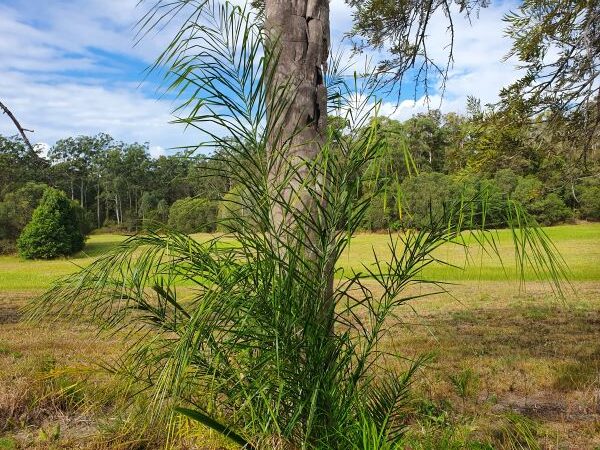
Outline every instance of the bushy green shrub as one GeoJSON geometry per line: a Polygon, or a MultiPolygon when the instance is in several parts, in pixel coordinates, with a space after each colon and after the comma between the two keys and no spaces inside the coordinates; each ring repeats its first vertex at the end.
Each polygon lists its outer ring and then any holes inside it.
{"type": "Polygon", "coordinates": [[[396,203],[395,198],[387,192],[378,195],[374,197],[368,207],[363,220],[362,227],[370,231],[376,231],[389,229],[394,227],[394,223],[398,218],[396,203]]]}
{"type": "MultiPolygon", "coordinates": [[[[441,216],[446,208],[451,204],[478,197],[479,202],[473,203],[472,209],[465,208],[472,226],[482,226],[481,221],[485,220],[485,227],[499,228],[508,226],[502,212],[505,208],[507,199],[511,198],[521,204],[541,225],[552,225],[570,220],[572,212],[558,194],[552,193],[545,195],[541,181],[533,176],[522,177],[517,175],[510,169],[499,170],[492,179],[474,176],[455,179],[448,175],[433,172],[420,174],[406,179],[401,184],[402,210],[400,222],[403,227],[421,229],[427,227],[431,220],[441,216]]],[[[397,213],[398,207],[384,208],[382,199],[376,198],[369,207],[364,226],[368,229],[375,230],[393,227],[393,215],[397,213]]],[[[584,199],[591,205],[595,198],[592,194],[584,199]]]]}
{"type": "Polygon", "coordinates": [[[518,181],[511,197],[515,200],[526,206],[533,202],[541,199],[543,192],[542,193],[543,187],[542,182],[534,176],[528,176],[526,177],[519,177],[518,181]]]}
{"type": "Polygon", "coordinates": [[[170,207],[168,225],[175,230],[183,233],[210,232],[215,231],[215,226],[217,215],[217,207],[215,203],[203,198],[192,198],[188,197],[177,201],[170,207]]]}
{"type": "Polygon", "coordinates": [[[502,169],[498,170],[494,176],[494,180],[499,189],[504,195],[511,196],[519,183],[520,177],[511,169],[502,169]]]}
{"type": "Polygon", "coordinates": [[[506,209],[507,197],[503,189],[496,179],[481,178],[477,176],[464,176],[453,178],[448,176],[447,179],[451,181],[449,188],[449,193],[444,198],[445,207],[454,207],[454,205],[464,204],[465,221],[469,223],[471,228],[478,228],[482,227],[491,228],[501,228],[507,226],[506,217],[504,213],[506,209]]]}
{"type": "Polygon", "coordinates": [[[544,185],[537,177],[530,175],[531,176],[511,178],[508,171],[499,171],[496,175],[496,179],[498,183],[505,187],[511,183],[514,184],[514,189],[505,191],[509,196],[523,205],[530,214],[542,225],[552,225],[564,222],[568,220],[572,217],[572,212],[559,195],[553,192],[546,194],[544,192],[544,185]]]}
{"type": "Polygon", "coordinates": [[[26,225],[17,242],[20,255],[28,259],[50,259],[60,256],[72,254],[82,249],[84,244],[84,234],[81,230],[84,226],[81,222],[82,214],[74,204],[63,192],[49,187],[44,193],[40,204],[33,212],[32,220],[26,225]]]}
{"type": "Polygon", "coordinates": [[[578,189],[579,193],[578,197],[580,218],[588,220],[600,220],[600,182],[595,180],[586,182],[578,189]]]}
{"type": "Polygon", "coordinates": [[[551,193],[541,199],[530,204],[527,209],[529,213],[533,215],[540,224],[545,225],[552,225],[564,222],[572,218],[572,213],[563,200],[555,193],[551,193]]]}

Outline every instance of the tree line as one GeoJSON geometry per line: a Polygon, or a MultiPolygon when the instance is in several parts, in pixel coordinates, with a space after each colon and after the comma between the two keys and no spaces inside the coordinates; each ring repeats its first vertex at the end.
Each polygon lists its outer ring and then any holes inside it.
{"type": "MultiPolygon", "coordinates": [[[[386,141],[387,154],[362,189],[367,190],[383,185],[382,193],[371,202],[363,227],[372,231],[422,226],[431,214],[442,209],[446,203],[468,193],[483,191],[491,203],[511,198],[521,203],[542,225],[551,225],[577,219],[600,220],[600,166],[598,152],[598,132],[582,133],[584,118],[579,112],[548,123],[541,114],[532,121],[519,116],[518,112],[496,112],[490,107],[482,107],[476,99],[469,99],[466,114],[444,113],[436,110],[416,115],[403,122],[391,119],[378,120],[378,135],[386,141]]],[[[0,137],[0,239],[5,249],[12,249],[12,245],[29,220],[47,187],[59,189],[82,208],[85,226],[88,230],[102,228],[113,231],[134,232],[154,224],[167,224],[183,232],[214,231],[219,217],[227,214],[220,200],[233,197],[236,188],[219,167],[227,163],[227,157],[218,151],[210,156],[185,152],[152,158],[147,144],[121,142],[106,134],[62,138],[43,155],[30,150],[19,137],[0,137]]],[[[346,126],[333,117],[329,124],[343,134],[346,126]]]]}
{"type": "MultiPolygon", "coordinates": [[[[133,232],[153,222],[168,222],[171,208],[191,208],[198,214],[198,204],[204,205],[205,218],[195,217],[197,231],[212,231],[215,217],[210,215],[216,207],[215,201],[231,188],[225,178],[216,176],[210,168],[216,164],[214,159],[204,156],[191,156],[183,153],[167,156],[151,157],[147,144],[119,142],[105,133],[94,136],[81,136],[62,139],[49,149],[46,155],[31,151],[19,137],[0,137],[0,238],[9,249],[29,219],[47,187],[52,187],[65,192],[68,198],[78,203],[83,210],[83,219],[88,230],[102,228],[109,230],[133,232]],[[208,199],[191,202],[184,199],[208,199]]],[[[184,228],[192,232],[189,224],[183,224],[184,228]]]]}

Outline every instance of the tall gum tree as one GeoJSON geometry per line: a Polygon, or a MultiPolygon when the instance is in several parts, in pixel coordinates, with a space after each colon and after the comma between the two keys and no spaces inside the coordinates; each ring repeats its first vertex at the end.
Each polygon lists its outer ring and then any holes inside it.
{"type": "MultiPolygon", "coordinates": [[[[264,7],[265,15],[265,30],[273,57],[272,61],[273,67],[270,82],[274,88],[286,86],[286,105],[276,119],[272,118],[276,132],[270,141],[270,153],[276,153],[281,161],[273,166],[270,175],[272,183],[276,186],[285,172],[288,164],[295,165],[299,164],[299,172],[284,189],[283,196],[288,199],[297,192],[307,168],[303,163],[314,160],[325,142],[327,122],[327,90],[324,82],[330,45],[329,0],[266,0],[264,7]]],[[[285,211],[279,206],[275,206],[273,212],[273,222],[276,229],[286,225],[285,211]]],[[[310,208],[305,199],[300,199],[304,207],[310,208]]],[[[277,108],[271,107],[271,112],[277,108]]]]}

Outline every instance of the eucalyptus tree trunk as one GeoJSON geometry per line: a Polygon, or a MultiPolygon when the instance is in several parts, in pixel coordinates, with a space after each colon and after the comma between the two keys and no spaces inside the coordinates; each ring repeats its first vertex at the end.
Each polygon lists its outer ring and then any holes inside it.
{"type": "Polygon", "coordinates": [[[269,184],[278,200],[274,202],[271,211],[272,226],[278,240],[276,246],[284,242],[290,244],[316,263],[312,277],[319,282],[321,318],[326,336],[330,333],[333,325],[333,306],[332,299],[335,261],[326,255],[317,231],[319,218],[318,203],[323,204],[327,200],[316,193],[323,193],[324,175],[309,174],[310,162],[315,161],[326,140],[327,132],[327,90],[324,83],[330,43],[329,0],[265,0],[265,30],[267,34],[269,50],[273,53],[270,86],[267,100],[270,114],[271,134],[268,144],[271,157],[269,184]],[[307,221],[303,223],[295,223],[296,218],[307,221]],[[276,90],[285,88],[283,96],[276,90]]]}
{"type": "Polygon", "coordinates": [[[97,220],[98,228],[102,227],[101,226],[101,221],[100,202],[100,184],[98,181],[97,188],[96,202],[97,204],[97,220]]]}
{"type": "MultiPolygon", "coordinates": [[[[272,186],[278,186],[289,164],[295,165],[304,161],[313,161],[324,143],[327,123],[327,93],[324,83],[324,79],[329,51],[330,38],[329,19],[329,0],[265,0],[265,26],[271,50],[275,56],[273,60],[275,65],[270,83],[273,89],[269,96],[271,114],[278,116],[269,118],[274,132],[269,143],[271,154],[280,153],[274,157],[279,162],[273,166],[269,175],[272,186]],[[273,91],[284,86],[288,86],[284,95],[285,107],[273,104],[282,100],[273,91]]],[[[294,194],[299,192],[305,167],[284,189],[283,196],[289,202],[294,194]]],[[[290,225],[281,206],[274,206],[272,213],[272,218],[275,229],[285,228],[290,225]]],[[[310,208],[310,199],[305,198],[295,206],[301,208],[310,208]]]]}

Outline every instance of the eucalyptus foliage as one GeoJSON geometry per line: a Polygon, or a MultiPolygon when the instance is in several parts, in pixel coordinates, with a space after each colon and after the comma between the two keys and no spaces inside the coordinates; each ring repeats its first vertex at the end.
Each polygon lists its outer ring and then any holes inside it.
{"type": "MultiPolygon", "coordinates": [[[[286,86],[273,86],[269,75],[277,56],[265,49],[261,20],[253,12],[227,3],[195,2],[179,33],[157,63],[168,67],[170,87],[184,98],[179,122],[210,135],[207,144],[219,148],[228,165],[214,164],[237,185],[226,219],[220,224],[227,233],[202,243],[169,229],[133,236],[81,271],[60,281],[34,304],[32,314],[76,315],[100,320],[108,330],[126,330],[131,344],[116,369],[152,391],[157,405],[174,405],[179,412],[223,434],[245,448],[317,448],[322,449],[397,448],[407,425],[410,384],[423,359],[408,361],[382,344],[403,324],[396,318],[400,308],[419,297],[410,286],[432,284],[431,292],[444,292],[443,283],[421,278],[422,269],[439,260],[432,253],[446,243],[464,244],[464,230],[477,223],[477,230],[468,232],[494,253],[494,233],[486,233],[488,209],[485,195],[461,198],[430,214],[426,227],[390,236],[390,258],[348,273],[334,267],[351,242],[373,197],[383,194],[376,188],[365,192],[364,185],[377,186],[387,146],[378,130],[376,91],[378,82],[365,75],[347,76],[336,71],[340,65],[334,60],[327,75],[330,113],[340,116],[346,128],[331,127],[324,145],[314,160],[291,159],[287,141],[277,150],[269,146],[281,136],[276,116],[294,96],[286,86]],[[272,210],[282,210],[289,219],[279,225],[272,220],[272,210]]],[[[498,213],[513,227],[518,267],[532,265],[535,271],[560,279],[565,270],[548,240],[516,203],[506,203],[498,213]]],[[[160,2],[144,20],[145,27],[156,27],[191,2],[181,1],[160,2]]]]}

